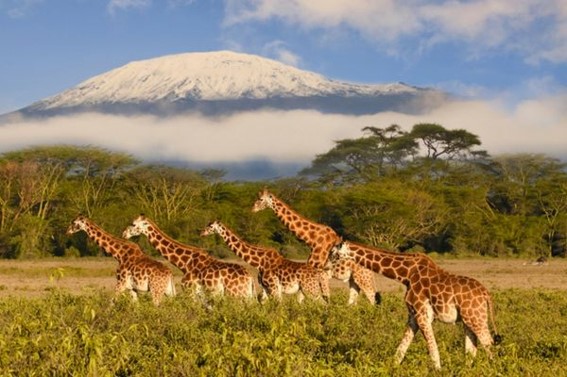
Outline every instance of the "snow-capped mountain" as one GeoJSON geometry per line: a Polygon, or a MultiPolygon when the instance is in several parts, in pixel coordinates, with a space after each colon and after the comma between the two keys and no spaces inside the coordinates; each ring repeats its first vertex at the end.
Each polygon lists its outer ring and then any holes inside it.
{"type": "Polygon", "coordinates": [[[420,113],[438,105],[447,98],[445,94],[432,89],[417,88],[400,83],[377,85],[368,85],[342,82],[328,79],[318,74],[301,70],[263,57],[227,51],[213,52],[185,53],[132,62],[87,80],[61,93],[37,102],[18,111],[19,115],[35,117],[77,113],[89,111],[119,114],[152,114],[161,116],[176,115],[186,112],[200,112],[206,115],[221,115],[239,111],[267,108],[284,109],[312,109],[327,113],[370,114],[388,110],[409,113],[420,113]]]}

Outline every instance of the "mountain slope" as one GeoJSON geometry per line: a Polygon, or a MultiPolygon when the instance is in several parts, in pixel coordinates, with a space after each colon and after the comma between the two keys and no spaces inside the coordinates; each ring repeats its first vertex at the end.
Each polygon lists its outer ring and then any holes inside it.
{"type": "Polygon", "coordinates": [[[311,109],[327,113],[370,114],[388,110],[409,113],[420,113],[438,105],[446,99],[445,94],[435,90],[412,87],[401,83],[370,85],[347,83],[328,79],[318,74],[308,72],[268,59],[257,56],[227,51],[187,53],[133,62],[89,79],[61,93],[35,103],[18,111],[20,116],[39,117],[92,111],[119,114],[151,114],[160,116],[177,115],[186,112],[198,112],[208,115],[222,115],[234,112],[267,108],[287,110],[296,109],[311,109]]]}

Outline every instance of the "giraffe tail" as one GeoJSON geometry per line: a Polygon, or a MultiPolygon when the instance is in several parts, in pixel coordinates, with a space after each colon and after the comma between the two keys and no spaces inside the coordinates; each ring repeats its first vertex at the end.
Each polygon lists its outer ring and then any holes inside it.
{"type": "Polygon", "coordinates": [[[493,335],[493,342],[496,346],[502,342],[502,336],[498,333],[495,322],[494,305],[491,297],[490,295],[487,297],[487,301],[489,313],[494,334],[493,335]]]}
{"type": "Polygon", "coordinates": [[[382,299],[380,292],[376,291],[375,294],[374,299],[375,297],[375,305],[381,305],[382,299]]]}

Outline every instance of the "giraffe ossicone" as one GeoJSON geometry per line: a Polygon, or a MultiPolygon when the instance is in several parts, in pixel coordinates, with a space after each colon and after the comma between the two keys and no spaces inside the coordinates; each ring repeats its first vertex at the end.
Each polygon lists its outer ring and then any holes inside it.
{"type": "Polygon", "coordinates": [[[300,214],[272,193],[265,188],[259,193],[251,212],[258,212],[267,208],[272,209],[276,216],[293,234],[310,248],[311,252],[307,261],[310,265],[316,268],[330,269],[330,273],[333,278],[349,283],[349,304],[355,304],[361,291],[372,304],[380,304],[380,294],[375,290],[374,272],[358,265],[351,260],[339,260],[329,261],[329,256],[332,248],[342,242],[342,238],[329,226],[311,221],[300,214]]]}
{"type": "Polygon", "coordinates": [[[490,347],[500,342],[501,338],[497,333],[493,337],[490,331],[489,320],[495,333],[493,301],[487,289],[478,281],[468,277],[451,274],[441,268],[425,254],[418,253],[402,254],[371,247],[348,241],[342,243],[334,247],[331,254],[334,259],[349,259],[386,277],[398,281],[406,286],[405,302],[408,309],[408,324],[396,353],[396,362],[401,363],[416,333],[420,330],[426,339],[428,351],[436,369],[441,369],[440,357],[432,326],[434,318],[446,323],[463,322],[465,337],[465,351],[475,357],[479,343],[491,356],[490,347]]]}
{"type": "Polygon", "coordinates": [[[137,291],[150,291],[154,305],[159,305],[164,296],[175,296],[175,286],[172,271],[162,263],[145,254],[139,245],[115,236],[104,230],[91,220],[80,214],[72,221],[67,230],[68,235],[83,231],[105,252],[111,255],[119,262],[116,273],[117,281],[115,288],[115,294],[119,294],[127,290],[134,301],[137,301],[137,291]]]}

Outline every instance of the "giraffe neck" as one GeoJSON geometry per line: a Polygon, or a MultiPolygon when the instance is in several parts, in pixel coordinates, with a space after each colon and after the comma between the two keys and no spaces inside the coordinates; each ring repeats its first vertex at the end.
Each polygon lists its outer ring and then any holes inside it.
{"type": "Polygon", "coordinates": [[[426,256],[421,254],[403,254],[395,253],[374,248],[369,248],[358,244],[350,243],[350,247],[353,252],[355,262],[367,268],[388,278],[396,280],[407,286],[412,283],[412,277],[419,273],[419,268],[425,266],[438,268],[436,264],[426,256]]]}
{"type": "Polygon", "coordinates": [[[310,246],[314,244],[313,240],[309,235],[309,228],[314,226],[317,227],[321,226],[321,225],[308,220],[287,205],[279,199],[273,198],[273,204],[272,208],[275,214],[286,227],[297,237],[310,246]]]}
{"type": "Polygon", "coordinates": [[[107,253],[111,255],[120,262],[126,261],[137,253],[125,252],[125,250],[130,248],[135,244],[112,235],[91,221],[84,223],[87,225],[86,230],[87,235],[101,248],[107,253]]]}
{"type": "Polygon", "coordinates": [[[328,226],[311,221],[301,215],[280,200],[274,197],[272,209],[276,215],[280,220],[296,237],[304,242],[311,249],[311,253],[308,258],[307,262],[312,266],[318,268],[323,268],[327,262],[331,248],[341,242],[341,237],[333,230],[328,226]]]}
{"type": "Polygon", "coordinates": [[[261,248],[250,244],[242,240],[233,232],[225,226],[222,226],[220,231],[218,233],[232,251],[238,256],[253,267],[262,270],[277,263],[280,263],[284,258],[275,250],[267,248],[261,248]]]}
{"type": "Polygon", "coordinates": [[[184,271],[197,259],[200,259],[208,261],[212,259],[212,257],[197,248],[191,248],[175,240],[163,232],[157,225],[152,222],[148,222],[150,226],[145,233],[150,244],[165,258],[174,265],[184,271]],[[188,258],[180,258],[185,255],[188,258]]]}

